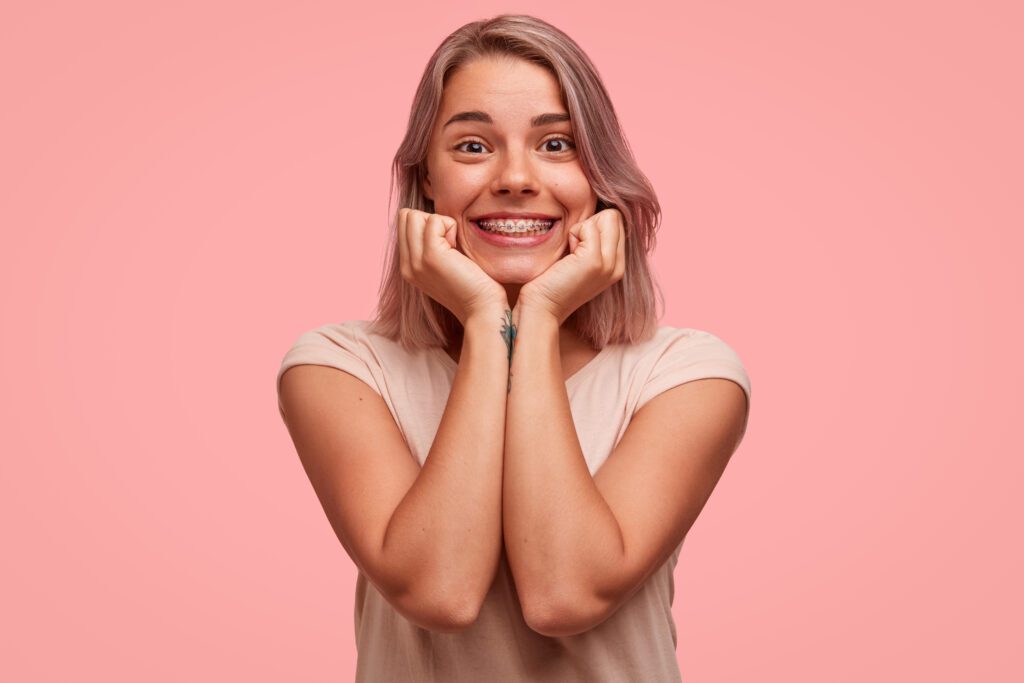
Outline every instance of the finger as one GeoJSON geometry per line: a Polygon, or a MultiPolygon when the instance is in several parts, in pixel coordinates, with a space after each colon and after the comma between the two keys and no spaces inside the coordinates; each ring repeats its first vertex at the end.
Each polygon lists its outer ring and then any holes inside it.
{"type": "Polygon", "coordinates": [[[578,223],[571,226],[569,232],[569,239],[570,253],[574,253],[583,239],[581,232],[586,221],[578,223]]]}
{"type": "Polygon", "coordinates": [[[458,222],[453,218],[445,217],[445,221],[447,224],[447,228],[444,234],[445,238],[453,249],[457,249],[457,232],[458,222]]]}
{"type": "Polygon", "coordinates": [[[601,236],[596,222],[588,219],[581,225],[580,232],[582,247],[587,258],[596,260],[600,267],[603,257],[601,251],[601,236]]]}
{"type": "Polygon", "coordinates": [[[605,269],[611,273],[614,269],[619,239],[620,223],[613,214],[609,213],[602,216],[598,221],[598,229],[600,237],[602,264],[605,269]]]}
{"type": "Polygon", "coordinates": [[[437,216],[439,225],[438,234],[439,239],[436,242],[437,246],[446,249],[454,246],[451,239],[449,239],[449,235],[454,233],[457,223],[453,218],[438,214],[437,216]]]}
{"type": "Polygon", "coordinates": [[[432,214],[427,217],[424,229],[423,240],[423,251],[424,255],[430,255],[435,253],[446,246],[446,234],[448,230],[445,220],[446,217],[436,214],[432,214]]]}
{"type": "Polygon", "coordinates": [[[571,254],[580,243],[580,238],[577,237],[577,232],[579,229],[580,223],[576,223],[569,226],[569,253],[571,254]]]}

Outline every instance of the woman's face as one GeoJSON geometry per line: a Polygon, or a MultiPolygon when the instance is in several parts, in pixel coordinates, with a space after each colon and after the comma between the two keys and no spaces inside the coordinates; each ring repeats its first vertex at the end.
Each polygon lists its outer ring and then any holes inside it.
{"type": "MultiPolygon", "coordinates": [[[[421,191],[434,202],[434,212],[457,219],[457,247],[496,281],[507,286],[511,304],[521,285],[535,278],[568,252],[568,228],[594,214],[597,197],[585,176],[577,155],[568,113],[562,105],[557,79],[541,66],[520,59],[500,61],[488,58],[467,63],[449,77],[429,145],[427,172],[421,191]],[[558,219],[545,234],[522,236],[486,233],[474,223],[480,215],[532,213],[558,219]],[[548,114],[559,115],[535,125],[534,118],[548,114]]],[[[506,231],[520,226],[504,226],[506,231]]]]}

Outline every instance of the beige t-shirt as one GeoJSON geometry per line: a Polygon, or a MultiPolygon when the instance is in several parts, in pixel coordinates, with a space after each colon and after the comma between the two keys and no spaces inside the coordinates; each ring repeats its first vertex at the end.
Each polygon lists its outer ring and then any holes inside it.
{"type": "MultiPolygon", "coordinates": [[[[675,655],[677,636],[671,608],[674,596],[673,572],[683,543],[626,603],[602,623],[587,632],[567,637],[548,637],[531,630],[524,620],[505,555],[475,624],[457,633],[432,632],[416,626],[397,612],[360,571],[356,584],[355,637],[358,653],[356,681],[371,683],[521,681],[561,683],[658,683],[682,680],[675,655]]],[[[590,473],[594,475],[622,437],[634,413],[655,395],[682,383],[703,378],[725,378],[736,382],[747,395],[749,417],[750,381],[738,355],[716,335],[696,329],[661,326],[652,339],[635,345],[609,345],[565,382],[573,419],[590,473]]],[[[408,353],[399,343],[367,331],[368,321],[355,320],[322,326],[303,333],[285,355],[276,380],[290,367],[303,364],[331,366],[359,378],[382,396],[417,461],[422,467],[438,428],[457,369],[455,361],[440,347],[408,353]]]]}

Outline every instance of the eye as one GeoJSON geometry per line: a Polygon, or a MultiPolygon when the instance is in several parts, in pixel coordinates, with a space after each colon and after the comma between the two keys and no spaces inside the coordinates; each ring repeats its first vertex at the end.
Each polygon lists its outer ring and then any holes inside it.
{"type": "MultiPolygon", "coordinates": [[[[567,143],[573,149],[575,149],[575,145],[572,139],[565,136],[559,136],[548,139],[544,144],[546,145],[553,142],[559,142],[564,144],[567,143]]],[[[569,151],[562,148],[562,150],[553,150],[556,151],[569,151]]]]}
{"type": "Polygon", "coordinates": [[[475,140],[468,140],[460,143],[456,145],[454,149],[458,151],[467,151],[460,149],[465,145],[474,145],[483,146],[482,142],[475,140]]]}

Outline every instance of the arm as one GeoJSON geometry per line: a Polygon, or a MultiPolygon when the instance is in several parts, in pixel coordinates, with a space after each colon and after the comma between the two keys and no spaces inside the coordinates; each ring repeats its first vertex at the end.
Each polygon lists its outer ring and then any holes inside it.
{"type": "Polygon", "coordinates": [[[590,476],[574,427],[562,373],[558,342],[558,320],[548,313],[525,306],[520,313],[512,366],[513,384],[507,407],[503,499],[503,523],[507,555],[528,624],[537,632],[551,636],[573,635],[594,627],[614,613],[672,553],[699,514],[738,443],[746,412],[746,397],[737,383],[717,378],[690,382],[661,393],[638,411],[617,447],[594,477],[590,476]]]}
{"type": "Polygon", "coordinates": [[[459,365],[445,411],[424,466],[386,526],[381,550],[407,578],[406,591],[437,604],[446,605],[457,627],[474,622],[496,572],[501,553],[500,486],[504,437],[503,425],[506,402],[510,349],[500,326],[508,309],[506,290],[457,249],[457,221],[452,217],[404,208],[399,210],[398,241],[401,276],[452,312],[463,326],[463,342],[459,365]]]}
{"type": "Polygon", "coordinates": [[[460,360],[446,408],[422,471],[391,517],[381,544],[385,562],[407,578],[407,590],[430,596],[449,607],[456,625],[473,624],[496,573],[502,547],[500,502],[508,371],[508,350],[501,331],[504,312],[496,307],[467,320],[460,360]]]}
{"type": "Polygon", "coordinates": [[[615,565],[623,555],[623,540],[617,521],[597,489],[587,467],[573,423],[561,365],[559,339],[559,321],[545,311],[526,305],[519,305],[515,348],[511,364],[512,386],[507,405],[503,486],[503,524],[506,552],[527,623],[536,631],[552,636],[555,623],[568,608],[585,609],[580,600],[593,604],[586,588],[592,584],[587,567],[615,565]]]}
{"type": "Polygon", "coordinates": [[[360,379],[334,368],[304,364],[290,369],[281,377],[280,390],[284,419],[306,472],[337,537],[358,568],[401,614],[424,629],[452,632],[472,622],[492,581],[500,555],[500,486],[504,412],[508,369],[507,350],[500,333],[501,308],[494,306],[467,320],[461,358],[449,400],[424,467],[419,467],[383,398],[360,379]]]}

